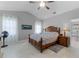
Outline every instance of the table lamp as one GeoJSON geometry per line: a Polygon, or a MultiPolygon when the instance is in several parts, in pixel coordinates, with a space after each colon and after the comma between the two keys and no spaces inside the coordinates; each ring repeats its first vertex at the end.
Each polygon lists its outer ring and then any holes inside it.
{"type": "Polygon", "coordinates": [[[66,36],[66,32],[69,31],[68,27],[64,27],[63,29],[64,33],[64,36],[66,36]]]}

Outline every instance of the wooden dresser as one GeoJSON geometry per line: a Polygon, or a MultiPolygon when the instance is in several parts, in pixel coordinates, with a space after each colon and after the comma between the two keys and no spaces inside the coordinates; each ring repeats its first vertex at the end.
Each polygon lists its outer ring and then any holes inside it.
{"type": "Polygon", "coordinates": [[[62,35],[61,34],[58,38],[58,44],[62,45],[63,46],[68,47],[70,44],[70,38],[62,35]]]}

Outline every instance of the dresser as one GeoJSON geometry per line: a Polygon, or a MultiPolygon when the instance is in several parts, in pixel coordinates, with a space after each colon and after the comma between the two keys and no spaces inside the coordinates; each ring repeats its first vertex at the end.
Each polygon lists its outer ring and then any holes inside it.
{"type": "Polygon", "coordinates": [[[66,47],[70,46],[70,38],[62,35],[61,34],[58,38],[58,44],[66,47]]]}

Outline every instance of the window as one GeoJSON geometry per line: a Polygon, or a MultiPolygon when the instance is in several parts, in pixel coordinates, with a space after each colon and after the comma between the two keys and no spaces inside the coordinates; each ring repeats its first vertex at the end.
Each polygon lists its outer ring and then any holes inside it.
{"type": "Polygon", "coordinates": [[[9,34],[7,41],[10,42],[8,41],[18,40],[18,36],[17,27],[17,18],[13,16],[10,16],[4,15],[2,21],[2,31],[7,31],[9,34]]]}
{"type": "Polygon", "coordinates": [[[36,21],[35,24],[35,33],[41,33],[42,31],[42,22],[40,21],[36,21]]]}

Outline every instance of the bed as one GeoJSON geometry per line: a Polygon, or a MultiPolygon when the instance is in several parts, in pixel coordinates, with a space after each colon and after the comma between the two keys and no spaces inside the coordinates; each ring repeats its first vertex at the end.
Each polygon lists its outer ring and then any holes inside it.
{"type": "Polygon", "coordinates": [[[47,27],[45,30],[46,31],[40,34],[33,34],[29,35],[29,43],[30,43],[35,47],[42,53],[44,50],[57,43],[58,39],[58,37],[60,34],[60,28],[52,26],[47,27]]]}

